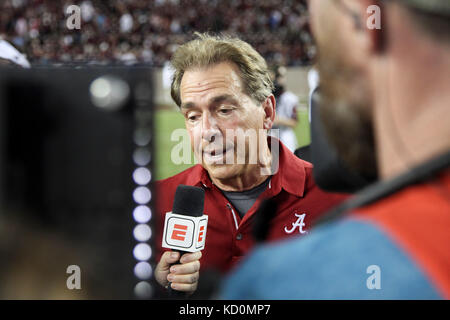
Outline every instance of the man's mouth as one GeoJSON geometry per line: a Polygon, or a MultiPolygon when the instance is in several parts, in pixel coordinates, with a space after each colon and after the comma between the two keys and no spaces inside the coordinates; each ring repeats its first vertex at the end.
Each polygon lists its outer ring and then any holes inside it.
{"type": "Polygon", "coordinates": [[[223,164],[227,151],[231,150],[232,148],[228,147],[230,148],[217,149],[213,150],[207,150],[209,151],[204,150],[203,154],[205,161],[210,162],[215,162],[222,161],[223,164]]]}
{"type": "Polygon", "coordinates": [[[214,150],[208,153],[212,156],[220,155],[226,152],[226,150],[224,149],[220,150],[214,150]]]}

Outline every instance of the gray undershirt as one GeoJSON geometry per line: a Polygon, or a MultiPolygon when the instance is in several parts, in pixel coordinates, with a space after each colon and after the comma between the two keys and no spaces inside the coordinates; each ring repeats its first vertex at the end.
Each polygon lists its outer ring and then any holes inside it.
{"type": "Polygon", "coordinates": [[[270,180],[271,176],[261,184],[249,190],[242,191],[238,192],[222,191],[225,196],[231,203],[238,212],[241,218],[245,215],[247,211],[251,208],[258,198],[266,189],[269,184],[271,179],[270,180]]]}

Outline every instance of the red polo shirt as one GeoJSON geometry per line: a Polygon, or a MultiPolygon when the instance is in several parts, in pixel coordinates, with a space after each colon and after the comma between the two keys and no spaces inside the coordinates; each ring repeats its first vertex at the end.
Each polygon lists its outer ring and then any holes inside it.
{"type": "MultiPolygon", "coordinates": [[[[307,233],[312,221],[329,209],[346,199],[348,195],[327,193],[319,189],[314,183],[312,173],[313,165],[298,158],[280,142],[279,151],[279,169],[272,177],[269,185],[242,219],[233,206],[218,187],[213,184],[206,170],[198,164],[172,177],[156,182],[158,227],[157,244],[161,245],[165,213],[171,211],[177,186],[181,184],[202,187],[205,191],[205,213],[208,217],[207,237],[201,260],[201,269],[212,267],[223,272],[227,271],[251,249],[254,244],[252,236],[252,222],[259,205],[264,198],[273,198],[277,204],[278,209],[272,220],[268,237],[268,241],[278,240],[290,236],[297,236],[307,233]]],[[[164,248],[159,247],[160,251],[159,258],[164,248]]]]}

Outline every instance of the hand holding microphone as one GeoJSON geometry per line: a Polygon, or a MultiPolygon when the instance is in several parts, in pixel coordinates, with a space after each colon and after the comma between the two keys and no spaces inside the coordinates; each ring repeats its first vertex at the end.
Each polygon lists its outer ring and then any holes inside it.
{"type": "Polygon", "coordinates": [[[200,265],[199,259],[201,258],[201,251],[193,253],[187,253],[182,255],[180,260],[180,253],[175,251],[167,251],[162,255],[161,259],[156,268],[155,273],[156,279],[162,286],[167,287],[169,286],[174,290],[191,294],[197,289],[200,265]],[[179,262],[179,264],[175,263],[179,262]]]}
{"type": "Polygon", "coordinates": [[[171,289],[188,293],[193,293],[196,289],[198,284],[200,264],[199,260],[202,255],[200,250],[204,248],[206,236],[206,232],[208,217],[203,215],[204,205],[204,190],[200,188],[191,186],[179,185],[176,191],[173,205],[172,212],[166,213],[162,247],[173,249],[164,253],[156,268],[155,273],[156,280],[163,286],[170,286],[171,289]]]}

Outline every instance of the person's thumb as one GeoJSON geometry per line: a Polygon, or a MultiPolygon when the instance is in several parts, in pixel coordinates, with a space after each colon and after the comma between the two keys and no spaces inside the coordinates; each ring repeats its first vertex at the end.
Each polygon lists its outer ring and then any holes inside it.
{"type": "Polygon", "coordinates": [[[156,267],[155,272],[155,277],[158,283],[159,283],[164,286],[168,283],[167,277],[170,271],[169,270],[172,264],[176,263],[178,261],[180,254],[177,252],[171,251],[167,251],[162,255],[160,260],[156,267]]]}
{"type": "Polygon", "coordinates": [[[179,252],[173,251],[166,251],[161,258],[159,268],[160,266],[160,271],[169,271],[170,266],[175,263],[179,260],[180,256],[179,252]]]}

